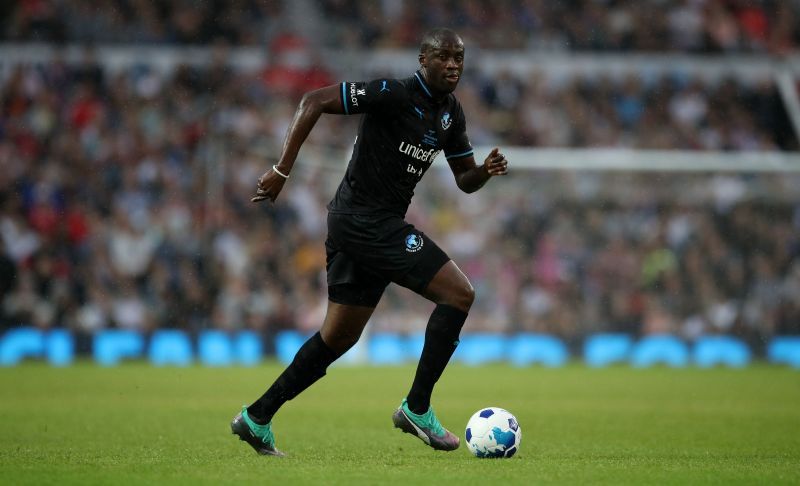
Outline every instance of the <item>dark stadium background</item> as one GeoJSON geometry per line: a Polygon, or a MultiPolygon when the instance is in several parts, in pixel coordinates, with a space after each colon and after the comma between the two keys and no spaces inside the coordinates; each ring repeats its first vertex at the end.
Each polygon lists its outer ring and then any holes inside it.
{"type": "MultiPolygon", "coordinates": [[[[184,359],[183,342],[196,359],[200,336],[214,330],[218,346],[205,357],[244,352],[232,340],[241,335],[257,340],[254,361],[274,354],[281,335],[289,356],[298,337],[316,331],[324,314],[324,207],[342,174],[358,123],[354,117],[323,119],[304,148],[291,181],[275,206],[248,203],[259,175],[272,164],[297,101],[304,91],[339,81],[408,75],[415,69],[417,41],[428,28],[444,25],[457,29],[467,44],[467,72],[458,90],[478,156],[497,144],[508,151],[512,175],[473,195],[459,194],[447,169],[431,173],[420,186],[408,218],[429,232],[467,272],[477,289],[477,301],[464,332],[500,339],[496,352],[485,360],[504,360],[514,339],[526,335],[544,339],[527,363],[544,361],[552,339],[567,356],[581,358],[591,337],[607,335],[610,357],[627,362],[645,339],[656,336],[654,361],[685,365],[699,359],[698,342],[710,343],[714,363],[740,364],[763,358],[800,365],[797,337],[800,333],[800,184],[798,74],[800,6],[796,1],[698,0],[676,1],[537,1],[351,0],[257,1],[29,0],[1,2],[0,13],[0,322],[6,365],[42,355],[57,365],[93,352],[101,335],[122,330],[142,338],[130,355],[143,356],[159,331],[172,330],[166,346],[184,359]]],[[[430,311],[428,303],[396,287],[387,293],[367,331],[408,361],[430,311]]],[[[362,347],[350,358],[357,362],[374,355],[362,347]]]]}

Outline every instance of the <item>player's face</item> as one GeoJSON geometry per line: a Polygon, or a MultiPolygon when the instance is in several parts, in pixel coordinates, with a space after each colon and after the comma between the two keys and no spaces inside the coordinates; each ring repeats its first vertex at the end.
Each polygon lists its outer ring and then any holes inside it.
{"type": "Polygon", "coordinates": [[[454,91],[459,81],[463,71],[464,63],[464,44],[459,40],[441,42],[438,46],[430,49],[422,56],[420,60],[426,73],[426,80],[432,88],[441,93],[450,93],[454,91]]]}

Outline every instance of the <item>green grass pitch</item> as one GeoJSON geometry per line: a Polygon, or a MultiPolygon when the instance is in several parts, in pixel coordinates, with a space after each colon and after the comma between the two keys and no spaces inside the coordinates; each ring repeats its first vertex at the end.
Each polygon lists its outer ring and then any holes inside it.
{"type": "Polygon", "coordinates": [[[739,484],[800,484],[800,373],[785,368],[757,366],[743,370],[588,368],[576,365],[560,369],[450,366],[437,387],[433,403],[444,425],[462,437],[467,419],[482,406],[501,406],[515,413],[524,432],[519,453],[510,460],[478,460],[463,447],[451,453],[432,451],[416,438],[392,428],[390,416],[409,387],[414,371],[412,366],[379,368],[334,366],[323,380],[282,409],[273,422],[279,447],[289,454],[284,459],[259,456],[229,433],[229,421],[242,405],[255,399],[283,368],[275,363],[253,368],[156,368],[139,362],[106,369],[85,362],[62,370],[31,362],[19,367],[0,369],[0,484],[459,484],[739,484]]]}

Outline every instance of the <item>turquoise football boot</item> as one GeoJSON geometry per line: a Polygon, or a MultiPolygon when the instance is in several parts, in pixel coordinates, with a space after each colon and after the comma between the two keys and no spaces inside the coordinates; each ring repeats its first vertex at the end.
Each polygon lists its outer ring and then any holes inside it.
{"type": "Polygon", "coordinates": [[[247,414],[247,408],[243,407],[242,412],[236,415],[230,424],[232,433],[239,436],[239,439],[248,443],[259,454],[277,456],[281,457],[286,455],[275,447],[275,439],[271,429],[271,422],[264,425],[256,424],[247,414]]]}
{"type": "Polygon", "coordinates": [[[403,399],[401,406],[393,413],[392,420],[395,427],[400,429],[405,432],[416,436],[431,447],[437,450],[451,451],[457,449],[460,444],[459,438],[443,427],[436,417],[431,406],[426,413],[421,415],[416,414],[409,409],[407,404],[407,400],[403,399]]]}

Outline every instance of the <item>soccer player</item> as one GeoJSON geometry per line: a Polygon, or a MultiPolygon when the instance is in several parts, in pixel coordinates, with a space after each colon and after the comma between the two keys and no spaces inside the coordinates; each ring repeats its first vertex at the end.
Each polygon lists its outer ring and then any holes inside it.
{"type": "Polygon", "coordinates": [[[304,94],[288,130],[278,162],[260,178],[253,202],[275,201],[289,177],[299,149],[322,113],[351,115],[362,114],[357,140],[345,175],[328,207],[327,263],[328,309],[321,330],[304,343],[289,366],[260,398],[236,416],[231,423],[232,431],[262,455],[284,455],[276,448],[270,422],[279,408],[326,374],[326,368],[356,343],[390,281],[410,289],[437,304],[427,324],[423,348],[411,389],[392,417],[395,427],[417,436],[437,451],[458,449],[460,439],[442,426],[430,405],[431,393],[459,342],[459,335],[474,299],[474,289],[462,271],[431,238],[404,220],[415,186],[443,150],[458,187],[468,194],[480,189],[492,176],[507,175],[507,160],[495,147],[481,165],[477,165],[465,129],[465,118],[460,104],[453,94],[463,72],[465,48],[462,39],[450,29],[435,29],[424,35],[418,57],[421,68],[406,79],[379,79],[367,82],[344,82],[304,94]]]}

